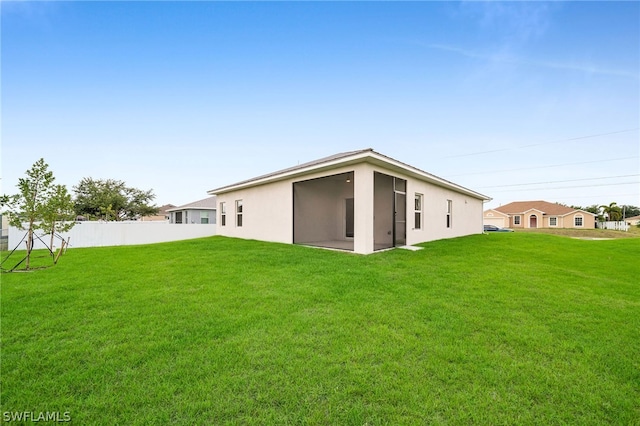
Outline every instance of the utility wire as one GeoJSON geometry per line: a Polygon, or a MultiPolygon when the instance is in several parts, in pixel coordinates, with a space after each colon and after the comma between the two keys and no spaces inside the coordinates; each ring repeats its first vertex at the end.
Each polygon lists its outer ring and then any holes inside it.
{"type": "Polygon", "coordinates": [[[525,183],[504,185],[488,186],[482,187],[478,187],[478,189],[495,188],[511,187],[520,186],[535,185],[548,184],[559,183],[572,182],[594,180],[611,179],[616,178],[631,177],[635,177],[640,176],[640,174],[632,174],[628,175],[623,175],[602,177],[592,178],[586,178],[566,180],[552,181],[541,182],[525,183]]]}
{"type": "Polygon", "coordinates": [[[611,132],[596,134],[552,141],[506,148],[462,154],[441,157],[442,159],[451,158],[455,158],[478,155],[493,153],[498,152],[510,151],[511,150],[528,148],[546,145],[564,142],[569,142],[591,138],[594,138],[604,136],[629,132],[636,131],[640,128],[636,127],[636,128],[622,130],[611,132]]]}
{"type": "MultiPolygon", "coordinates": [[[[517,191],[535,191],[564,189],[575,188],[585,188],[585,185],[580,185],[576,186],[570,186],[550,188],[537,188],[521,189],[517,189],[517,191]]],[[[624,182],[605,184],[600,184],[588,185],[589,188],[594,187],[612,186],[623,185],[628,185],[633,184],[638,185],[639,181],[633,181],[631,182],[624,182]]],[[[513,189],[504,190],[494,191],[492,192],[513,192],[513,189]]]]}
{"type": "Polygon", "coordinates": [[[506,169],[489,171],[475,172],[453,175],[447,175],[442,177],[449,178],[454,177],[474,175],[485,174],[491,174],[507,172],[548,168],[559,167],[574,165],[590,164],[624,160],[635,159],[639,158],[639,156],[633,156],[629,157],[622,157],[611,159],[601,160],[597,160],[581,162],[559,164],[543,166],[539,166],[522,168],[506,169]]]}
{"type": "MultiPolygon", "coordinates": [[[[547,201],[557,201],[555,200],[561,201],[565,200],[567,198],[582,199],[589,198],[598,198],[602,199],[604,195],[576,195],[574,196],[564,196],[560,198],[554,198],[552,197],[547,199],[547,201]]],[[[607,194],[606,196],[611,198],[618,197],[636,196],[636,197],[640,194],[636,193],[628,193],[626,194],[607,194]]]]}

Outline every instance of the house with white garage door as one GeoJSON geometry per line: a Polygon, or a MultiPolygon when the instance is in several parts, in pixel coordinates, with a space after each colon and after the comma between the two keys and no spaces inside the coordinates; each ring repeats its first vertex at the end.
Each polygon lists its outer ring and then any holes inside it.
{"type": "Polygon", "coordinates": [[[366,149],[338,154],[208,191],[217,197],[218,206],[217,211],[218,235],[248,239],[305,245],[345,250],[366,254],[379,250],[483,232],[483,204],[489,197],[381,154],[371,149],[366,149]]]}

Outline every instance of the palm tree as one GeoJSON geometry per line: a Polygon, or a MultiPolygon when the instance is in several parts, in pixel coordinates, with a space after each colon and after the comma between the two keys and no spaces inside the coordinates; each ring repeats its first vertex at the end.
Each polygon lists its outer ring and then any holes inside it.
{"type": "Polygon", "coordinates": [[[607,216],[609,221],[618,221],[622,219],[622,212],[620,208],[621,207],[618,207],[616,202],[611,202],[608,206],[604,205],[599,206],[603,211],[604,215],[607,216]]]}

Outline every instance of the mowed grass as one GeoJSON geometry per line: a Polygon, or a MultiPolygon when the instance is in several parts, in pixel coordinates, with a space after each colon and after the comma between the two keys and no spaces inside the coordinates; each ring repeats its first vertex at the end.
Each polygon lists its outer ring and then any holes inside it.
{"type": "Polygon", "coordinates": [[[383,424],[637,424],[640,417],[640,240],[587,241],[540,234],[514,233],[472,236],[423,244],[423,251],[394,250],[366,256],[295,246],[216,237],[165,244],[110,248],[70,249],[54,269],[2,275],[2,411],[69,412],[75,424],[322,424],[372,425],[383,424]]]}

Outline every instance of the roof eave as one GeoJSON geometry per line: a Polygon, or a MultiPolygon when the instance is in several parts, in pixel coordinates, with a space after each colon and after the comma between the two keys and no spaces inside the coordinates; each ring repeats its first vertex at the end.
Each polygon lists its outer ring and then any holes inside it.
{"type": "Polygon", "coordinates": [[[185,207],[181,208],[173,208],[165,211],[168,212],[180,211],[189,210],[209,210],[213,211],[218,209],[215,207],[185,207]]]}
{"type": "Polygon", "coordinates": [[[492,198],[436,176],[376,152],[371,149],[367,149],[348,156],[337,158],[323,163],[310,165],[310,166],[274,174],[207,191],[208,195],[217,195],[266,184],[328,170],[338,167],[342,167],[363,162],[381,166],[385,168],[394,170],[402,173],[439,186],[454,190],[481,200],[488,201],[492,198]]]}

